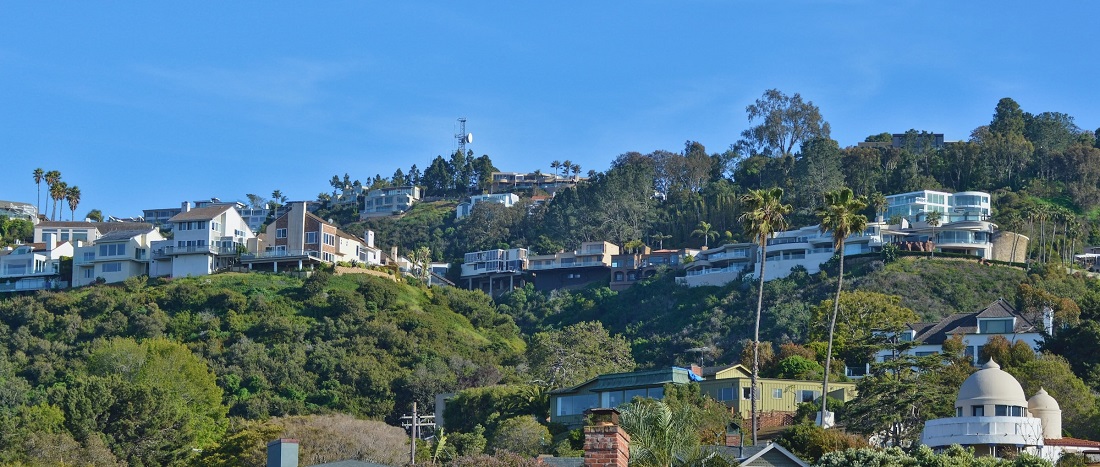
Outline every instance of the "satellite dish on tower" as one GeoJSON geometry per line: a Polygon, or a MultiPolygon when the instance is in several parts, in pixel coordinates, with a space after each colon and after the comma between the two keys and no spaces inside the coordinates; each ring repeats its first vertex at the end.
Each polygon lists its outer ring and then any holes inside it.
{"type": "Polygon", "coordinates": [[[472,133],[467,133],[464,138],[465,142],[468,144],[472,143],[473,142],[473,138],[472,133]]]}
{"type": "Polygon", "coordinates": [[[458,144],[458,151],[464,154],[466,153],[466,144],[472,143],[473,139],[472,133],[467,133],[465,126],[467,120],[463,117],[458,119],[458,131],[454,136],[458,144]]]}

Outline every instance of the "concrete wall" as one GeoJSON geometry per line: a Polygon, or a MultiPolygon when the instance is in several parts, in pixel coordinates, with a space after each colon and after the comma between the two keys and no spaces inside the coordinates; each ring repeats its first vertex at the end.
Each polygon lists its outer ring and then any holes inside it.
{"type": "Polygon", "coordinates": [[[990,259],[1000,261],[1025,262],[1027,249],[1030,241],[1029,237],[1012,232],[1004,231],[996,231],[993,236],[992,254],[990,259]]]}

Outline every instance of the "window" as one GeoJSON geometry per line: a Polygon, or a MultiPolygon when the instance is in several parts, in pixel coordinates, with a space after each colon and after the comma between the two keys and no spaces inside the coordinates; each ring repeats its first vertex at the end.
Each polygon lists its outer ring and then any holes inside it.
{"type": "Polygon", "coordinates": [[[798,402],[803,403],[807,403],[814,402],[820,395],[820,391],[810,390],[800,390],[798,393],[798,402]]]}
{"type": "Polygon", "coordinates": [[[87,279],[89,279],[93,277],[94,272],[94,268],[85,268],[83,272],[83,277],[87,279]]]}
{"type": "Polygon", "coordinates": [[[285,254],[286,252],[286,246],[284,245],[279,245],[275,247],[275,252],[278,254],[285,254]]]}
{"type": "Polygon", "coordinates": [[[956,407],[956,417],[962,417],[962,407],[956,407]]]}
{"type": "Polygon", "coordinates": [[[598,394],[578,394],[580,395],[564,396],[557,398],[557,416],[575,415],[579,415],[589,408],[594,408],[598,406],[598,394]]]}
{"type": "Polygon", "coordinates": [[[287,230],[286,228],[282,228],[280,229],[276,229],[276,238],[287,238],[287,230]]]}
{"type": "MultiPolygon", "coordinates": [[[[743,387],[742,390],[742,399],[747,400],[749,400],[752,393],[752,388],[750,387],[743,387]]],[[[755,399],[759,400],[759,394],[757,394],[755,399]]]]}
{"type": "Polygon", "coordinates": [[[118,262],[114,262],[110,263],[104,263],[102,266],[102,272],[106,273],[115,272],[120,272],[122,269],[122,264],[118,262]]]}
{"type": "Polygon", "coordinates": [[[621,271],[617,271],[614,275],[614,281],[617,282],[621,282],[624,280],[624,276],[622,272],[621,271]]]}
{"type": "Polygon", "coordinates": [[[323,235],[323,240],[324,244],[332,246],[336,245],[335,240],[335,236],[331,234],[325,233],[323,235]]]}
{"type": "Polygon", "coordinates": [[[211,226],[211,230],[215,231],[219,231],[220,229],[220,224],[217,222],[212,221],[210,224],[211,226]]]}
{"type": "Polygon", "coordinates": [[[733,400],[735,392],[734,393],[734,388],[730,387],[719,388],[718,396],[718,400],[722,401],[726,401],[733,400]]]}
{"type": "Polygon", "coordinates": [[[777,389],[773,389],[772,394],[773,399],[782,399],[783,397],[783,389],[779,388],[775,388],[777,389]]]}
{"type": "Polygon", "coordinates": [[[330,262],[334,262],[334,255],[330,253],[324,252],[322,255],[322,260],[330,262]]]}
{"type": "Polygon", "coordinates": [[[305,243],[308,244],[316,244],[317,242],[317,232],[306,232],[306,238],[305,243]]]}
{"type": "Polygon", "coordinates": [[[985,416],[984,411],[984,406],[978,405],[974,405],[976,406],[972,406],[972,416],[979,417],[985,416]]]}
{"type": "Polygon", "coordinates": [[[1017,406],[999,405],[995,405],[995,416],[1020,416],[1023,412],[1023,407],[1017,406]]]}
{"type": "Polygon", "coordinates": [[[1013,318],[1008,318],[1006,319],[984,319],[979,321],[979,333],[984,334],[1002,334],[1011,332],[1012,330],[1013,318]]]}
{"type": "Polygon", "coordinates": [[[99,254],[101,256],[107,256],[126,255],[126,244],[108,244],[106,245],[100,245],[99,254]]]}

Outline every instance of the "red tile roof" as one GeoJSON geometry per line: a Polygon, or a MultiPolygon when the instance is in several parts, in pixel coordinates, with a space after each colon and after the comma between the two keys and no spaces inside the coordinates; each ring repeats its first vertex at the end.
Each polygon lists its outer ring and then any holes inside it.
{"type": "Polygon", "coordinates": [[[1100,442],[1088,440],[1066,437],[1058,439],[1044,439],[1044,444],[1050,446],[1059,446],[1082,447],[1093,447],[1100,448],[1100,442]]]}

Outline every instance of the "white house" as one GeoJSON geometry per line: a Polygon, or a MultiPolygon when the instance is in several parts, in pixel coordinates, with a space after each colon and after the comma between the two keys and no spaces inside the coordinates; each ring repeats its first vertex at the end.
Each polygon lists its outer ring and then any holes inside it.
{"type": "Polygon", "coordinates": [[[92,244],[82,244],[74,248],[73,257],[73,270],[72,285],[77,287],[88,285],[101,278],[108,283],[123,282],[126,278],[151,274],[152,254],[153,243],[165,240],[158,229],[151,228],[137,230],[123,230],[111,232],[102,236],[92,244]]]}
{"type": "Polygon", "coordinates": [[[156,276],[169,275],[173,277],[181,277],[207,275],[236,263],[240,254],[247,250],[247,245],[256,238],[234,205],[212,205],[205,207],[185,210],[169,219],[173,227],[173,239],[153,243],[153,258],[156,263],[149,274],[156,276]]]}
{"type": "Polygon", "coordinates": [[[34,243],[54,244],[69,241],[73,242],[80,241],[87,243],[95,242],[102,236],[115,231],[132,230],[147,230],[153,228],[152,224],[141,222],[81,222],[59,221],[44,221],[36,225],[34,231],[34,243]]]}
{"type": "Polygon", "coordinates": [[[71,257],[73,253],[73,244],[67,241],[58,243],[36,243],[11,246],[0,249],[0,292],[7,292],[62,288],[68,286],[68,281],[60,275],[60,262],[63,257],[71,257]]]}
{"type": "Polygon", "coordinates": [[[480,202],[493,202],[501,204],[507,207],[511,207],[521,199],[518,195],[511,193],[499,193],[495,194],[486,194],[470,196],[467,200],[457,206],[456,211],[456,219],[461,219],[469,215],[474,205],[480,202]]]}
{"type": "Polygon", "coordinates": [[[360,212],[361,219],[399,214],[411,208],[413,204],[421,199],[421,189],[416,186],[402,186],[400,187],[391,187],[371,190],[363,198],[363,206],[360,212]]]}
{"type": "Polygon", "coordinates": [[[1094,453],[1100,450],[1100,442],[1062,437],[1061,411],[1058,402],[1041,388],[1029,400],[1018,381],[1010,374],[1002,370],[996,362],[990,360],[980,369],[968,377],[961,386],[955,404],[955,416],[926,421],[921,443],[938,450],[957,444],[974,450],[978,456],[1009,457],[1024,453],[1038,456],[1055,463],[1066,453],[1094,453]]]}

